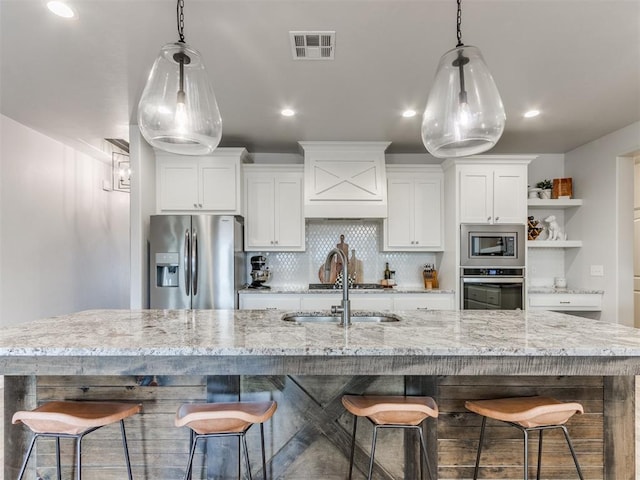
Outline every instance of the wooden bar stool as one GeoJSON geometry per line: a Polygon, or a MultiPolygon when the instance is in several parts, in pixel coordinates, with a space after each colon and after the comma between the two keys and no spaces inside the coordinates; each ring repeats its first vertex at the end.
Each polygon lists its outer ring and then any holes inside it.
{"type": "Polygon", "coordinates": [[[188,466],[184,478],[186,480],[191,478],[192,465],[197,442],[200,438],[207,438],[231,436],[237,436],[241,438],[248,478],[252,479],[245,434],[253,424],[260,423],[260,428],[263,472],[263,476],[266,480],[266,464],[264,438],[264,422],[272,417],[277,408],[276,402],[272,401],[260,402],[205,403],[191,404],[184,404],[180,406],[176,414],[175,423],[177,427],[188,426],[191,430],[191,443],[188,466]]]}
{"type": "Polygon", "coordinates": [[[528,480],[528,437],[530,432],[535,431],[539,432],[537,479],[540,479],[543,434],[544,430],[558,429],[562,430],[574,461],[580,480],[584,478],[572,443],[565,424],[575,413],[583,413],[583,408],[581,404],[573,402],[562,402],[550,397],[539,396],[470,401],[465,402],[465,408],[483,417],[474,473],[474,480],[478,479],[479,465],[487,417],[510,424],[523,432],[524,440],[524,480],[528,480]]]}
{"type": "Polygon", "coordinates": [[[357,423],[358,417],[366,417],[374,426],[368,476],[368,480],[372,478],[378,428],[389,428],[416,429],[419,435],[421,449],[431,480],[435,480],[428,460],[425,442],[421,427],[422,422],[429,417],[438,418],[438,408],[436,403],[431,397],[421,396],[362,396],[346,395],[342,397],[343,406],[355,416],[354,420],[350,458],[349,480],[352,478],[357,423]]]}
{"type": "Polygon", "coordinates": [[[18,411],[13,415],[12,424],[24,423],[35,433],[29,447],[19,474],[18,480],[22,479],[35,443],[38,437],[50,437],[56,439],[57,479],[61,480],[60,443],[60,438],[74,438],[76,445],[76,480],[81,480],[81,440],[88,434],[100,428],[120,421],[121,432],[128,475],[129,480],[132,480],[132,475],[124,423],[124,419],[132,416],[140,412],[143,407],[139,404],[109,402],[69,401],[53,401],[44,404],[31,411],[18,411]]]}

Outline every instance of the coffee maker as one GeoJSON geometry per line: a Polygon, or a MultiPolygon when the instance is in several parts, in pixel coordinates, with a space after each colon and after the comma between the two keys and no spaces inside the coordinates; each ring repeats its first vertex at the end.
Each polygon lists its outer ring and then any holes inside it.
{"type": "Polygon", "coordinates": [[[252,269],[250,274],[252,281],[248,288],[257,289],[269,289],[270,287],[263,284],[270,279],[271,273],[268,266],[266,266],[266,258],[261,255],[256,256],[252,256],[250,261],[252,269]]]}

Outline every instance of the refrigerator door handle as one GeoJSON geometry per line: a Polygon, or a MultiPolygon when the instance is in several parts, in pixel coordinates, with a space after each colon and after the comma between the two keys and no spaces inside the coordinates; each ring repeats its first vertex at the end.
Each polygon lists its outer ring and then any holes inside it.
{"type": "Polygon", "coordinates": [[[190,278],[191,280],[189,264],[191,245],[190,236],[190,232],[188,228],[185,232],[184,243],[184,273],[185,293],[188,297],[190,294],[190,278]]]}
{"type": "Polygon", "coordinates": [[[193,296],[197,295],[198,291],[198,246],[197,233],[195,229],[193,232],[193,242],[191,255],[192,265],[192,275],[191,273],[192,281],[192,286],[193,296]]]}

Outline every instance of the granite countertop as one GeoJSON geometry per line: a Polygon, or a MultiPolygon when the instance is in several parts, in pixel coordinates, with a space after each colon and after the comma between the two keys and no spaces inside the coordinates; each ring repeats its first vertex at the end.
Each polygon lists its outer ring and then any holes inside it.
{"type": "Polygon", "coordinates": [[[588,289],[578,288],[566,288],[544,287],[531,287],[527,290],[529,294],[604,294],[603,290],[588,289]]]}
{"type": "MultiPolygon", "coordinates": [[[[328,289],[310,289],[306,287],[272,287],[269,289],[257,289],[243,288],[238,291],[239,294],[342,294],[342,288],[328,289]]],[[[354,288],[349,290],[350,294],[440,294],[453,294],[455,290],[449,290],[433,289],[429,290],[419,287],[400,287],[396,286],[391,288],[372,289],[362,288],[354,288]]]]}
{"type": "Polygon", "coordinates": [[[284,311],[246,310],[94,310],[39,320],[16,326],[4,327],[0,333],[0,359],[6,364],[8,357],[37,357],[182,356],[385,356],[537,356],[640,356],[640,330],[613,324],[558,313],[539,311],[396,311],[402,321],[372,324],[354,323],[348,330],[333,324],[298,324],[281,320],[284,311]]]}

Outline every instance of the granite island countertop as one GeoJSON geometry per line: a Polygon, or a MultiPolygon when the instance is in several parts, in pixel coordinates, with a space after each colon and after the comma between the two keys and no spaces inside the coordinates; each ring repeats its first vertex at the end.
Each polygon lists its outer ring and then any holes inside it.
{"type": "Polygon", "coordinates": [[[282,321],[283,311],[233,310],[94,310],[40,320],[4,329],[0,332],[0,374],[28,375],[171,374],[373,374],[549,374],[640,375],[640,330],[609,323],[545,311],[397,311],[402,321],[376,324],[355,323],[347,330],[335,324],[299,324],[282,321]]]}

